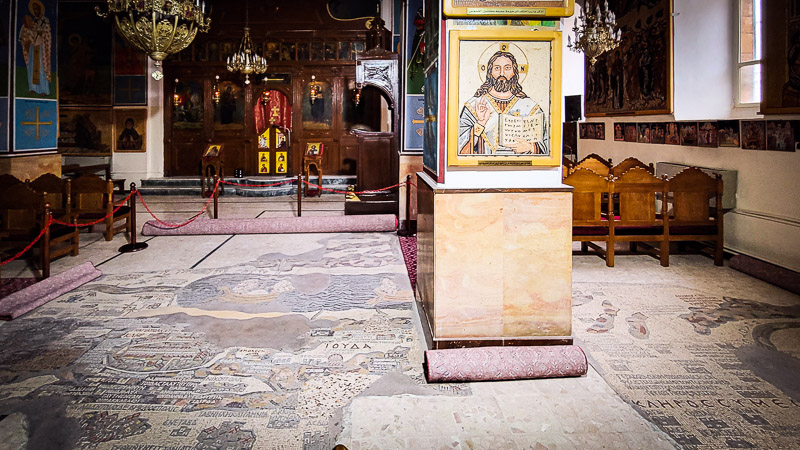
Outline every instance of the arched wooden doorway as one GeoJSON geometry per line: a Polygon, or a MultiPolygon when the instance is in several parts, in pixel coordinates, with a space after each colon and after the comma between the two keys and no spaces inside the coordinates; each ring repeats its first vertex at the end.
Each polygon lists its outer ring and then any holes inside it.
{"type": "Polygon", "coordinates": [[[298,170],[293,163],[291,136],[292,121],[291,116],[291,76],[287,74],[272,77],[266,86],[260,83],[246,84],[237,74],[226,74],[217,79],[207,71],[189,67],[178,67],[169,71],[165,91],[174,94],[166,99],[169,113],[165,115],[165,171],[167,176],[196,176],[200,174],[202,153],[211,144],[223,145],[223,176],[232,177],[235,169],[241,169],[245,175],[272,175],[291,174],[298,170]],[[215,86],[220,95],[218,101],[214,99],[215,86]],[[268,95],[263,95],[265,88],[268,95]]]}
{"type": "Polygon", "coordinates": [[[265,89],[254,104],[254,120],[257,137],[256,145],[258,154],[257,159],[258,175],[286,175],[289,171],[291,156],[291,128],[292,124],[291,113],[292,108],[289,98],[281,90],[271,89],[265,89]]]}

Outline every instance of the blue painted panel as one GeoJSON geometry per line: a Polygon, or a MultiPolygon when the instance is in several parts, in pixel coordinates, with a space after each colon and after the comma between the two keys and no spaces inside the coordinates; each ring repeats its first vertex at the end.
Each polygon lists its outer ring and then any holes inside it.
{"type": "Polygon", "coordinates": [[[406,89],[406,94],[423,94],[422,90],[424,83],[424,55],[423,51],[424,47],[424,21],[422,4],[422,0],[409,0],[406,11],[407,17],[407,27],[405,31],[405,47],[406,89]]]}
{"type": "Polygon", "coordinates": [[[0,97],[0,152],[7,152],[9,148],[8,139],[8,134],[9,126],[8,119],[9,115],[8,106],[8,98],[4,97],[0,97]]]}
{"type": "Polygon", "coordinates": [[[58,101],[25,99],[16,98],[15,103],[15,112],[14,151],[54,149],[57,147],[58,101]]]}
{"type": "MultiPolygon", "coordinates": [[[[437,134],[438,121],[425,121],[424,129],[423,165],[434,173],[438,174],[438,151],[439,153],[437,134]]],[[[425,78],[425,109],[427,115],[437,119],[439,89],[438,88],[438,65],[434,65],[425,78]]]]}
{"type": "MultiPolygon", "coordinates": [[[[0,97],[9,97],[10,65],[10,57],[11,47],[9,43],[13,42],[11,38],[10,21],[11,13],[9,0],[0,0],[0,33],[4,33],[0,37],[0,97]]],[[[7,125],[4,120],[4,125],[7,125]]]]}
{"type": "Polygon", "coordinates": [[[57,99],[57,35],[57,0],[17,0],[17,7],[15,33],[13,41],[15,45],[15,98],[23,97],[49,99],[57,99]]]}
{"type": "Polygon", "coordinates": [[[422,150],[423,146],[424,108],[424,95],[406,95],[405,134],[405,150],[422,150]]]}

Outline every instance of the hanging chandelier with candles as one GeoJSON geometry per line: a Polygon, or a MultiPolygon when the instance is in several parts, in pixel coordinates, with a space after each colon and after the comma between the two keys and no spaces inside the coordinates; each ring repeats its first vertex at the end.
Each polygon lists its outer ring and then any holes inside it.
{"type": "Polygon", "coordinates": [[[591,65],[595,64],[599,56],[606,52],[617,48],[621,39],[621,30],[616,27],[615,15],[608,7],[608,1],[605,0],[602,9],[598,1],[594,9],[590,8],[592,4],[590,0],[586,0],[585,6],[581,11],[572,30],[574,34],[574,44],[571,36],[568,36],[568,43],[567,47],[576,52],[583,53],[589,60],[591,65]]]}
{"type": "Polygon", "coordinates": [[[106,0],[108,11],[102,11],[99,5],[95,7],[96,14],[104,18],[113,17],[117,30],[124,39],[137,48],[145,52],[154,60],[156,68],[152,75],[154,79],[159,80],[164,76],[161,70],[162,61],[168,56],[184,49],[193,41],[198,31],[208,32],[211,20],[207,17],[205,0],[106,0]]]}
{"type": "Polygon", "coordinates": [[[267,71],[267,60],[262,56],[257,54],[253,49],[250,36],[248,8],[246,4],[245,9],[245,20],[244,35],[237,52],[227,58],[227,69],[232,72],[240,72],[245,75],[245,85],[250,83],[249,74],[261,74],[267,71]]]}

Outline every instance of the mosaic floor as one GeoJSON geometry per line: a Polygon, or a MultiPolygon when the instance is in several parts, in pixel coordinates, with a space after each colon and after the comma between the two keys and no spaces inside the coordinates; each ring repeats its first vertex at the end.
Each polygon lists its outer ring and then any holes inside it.
{"type": "Polygon", "coordinates": [[[22,411],[27,417],[31,437],[28,448],[139,448],[157,435],[165,448],[255,448],[281,448],[330,449],[341,426],[341,407],[387,373],[400,374],[421,384],[421,347],[411,320],[413,296],[396,236],[389,234],[308,235],[307,251],[288,255],[275,251],[231,267],[106,275],[42,307],[25,317],[0,326],[0,410],[4,416],[22,411]]]}
{"type": "Polygon", "coordinates": [[[605,283],[573,283],[574,333],[581,340],[593,366],[614,389],[646,418],[667,433],[683,448],[796,448],[800,446],[800,384],[795,380],[800,366],[800,304],[775,304],[764,298],[740,298],[715,295],[713,288],[702,290],[669,284],[605,283]]]}

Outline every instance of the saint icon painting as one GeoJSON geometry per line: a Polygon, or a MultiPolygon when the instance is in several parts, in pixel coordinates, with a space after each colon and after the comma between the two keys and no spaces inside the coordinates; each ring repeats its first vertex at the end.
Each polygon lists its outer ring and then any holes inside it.
{"type": "Polygon", "coordinates": [[[560,43],[555,43],[560,38],[552,33],[529,32],[537,35],[521,37],[500,35],[509,39],[500,41],[480,39],[480,31],[456,31],[451,33],[451,48],[459,49],[451,57],[450,85],[455,87],[450,95],[448,109],[450,121],[448,165],[557,165],[560,157],[560,131],[552,127],[554,112],[560,122],[560,103],[553,100],[560,98],[560,80],[554,80],[553,74],[557,73],[556,64],[560,66],[560,43]]]}

